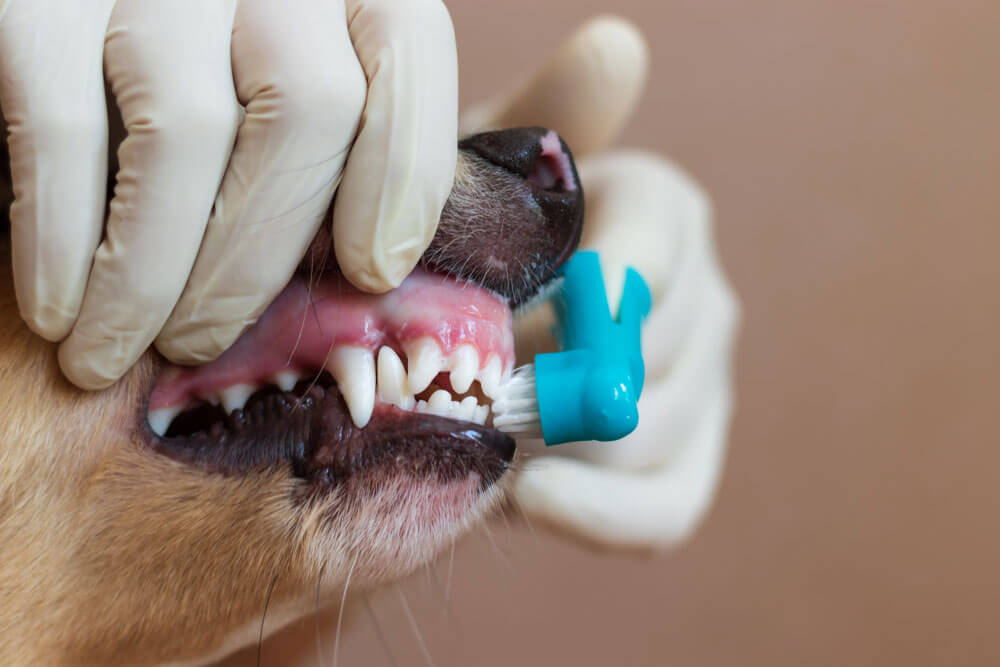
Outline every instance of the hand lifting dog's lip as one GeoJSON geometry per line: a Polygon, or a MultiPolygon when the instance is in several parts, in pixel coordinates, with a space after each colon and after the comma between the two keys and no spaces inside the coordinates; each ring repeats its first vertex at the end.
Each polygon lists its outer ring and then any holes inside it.
{"type": "MultiPolygon", "coordinates": [[[[149,664],[214,659],[252,640],[266,594],[277,625],[313,608],[316,590],[340,590],[348,576],[360,588],[403,575],[426,561],[499,502],[500,481],[516,454],[513,440],[490,426],[489,404],[514,363],[513,312],[547,285],[580,241],[583,194],[570,152],[555,133],[538,127],[478,134],[460,142],[459,169],[437,233],[420,265],[399,288],[383,295],[364,294],[351,287],[335,267],[327,233],[320,233],[293,280],[257,321],[218,359],[201,367],[174,367],[151,353],[113,389],[93,395],[74,390],[58,377],[54,357],[21,324],[5,324],[0,338],[7,405],[25,406],[24,416],[0,420],[2,455],[22,449],[24,456],[0,471],[10,481],[0,500],[0,590],[8,591],[9,609],[0,611],[0,625],[31,639],[0,655],[31,661],[149,664]],[[4,570],[19,562],[39,564],[39,578],[52,577],[52,586],[27,586],[4,570]],[[41,527],[26,518],[41,506],[61,505],[62,524],[41,527]],[[57,483],[37,484],[55,460],[62,476],[57,483]],[[22,504],[21,519],[10,520],[4,503],[22,504]],[[26,626],[24,610],[37,610],[26,626]]],[[[0,304],[13,313],[13,291],[6,286],[0,304]]]]}

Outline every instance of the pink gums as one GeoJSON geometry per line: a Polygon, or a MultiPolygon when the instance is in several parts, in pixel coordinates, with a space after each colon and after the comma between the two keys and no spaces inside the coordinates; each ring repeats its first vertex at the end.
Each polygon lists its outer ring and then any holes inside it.
{"type": "Polygon", "coordinates": [[[312,373],[323,367],[335,345],[362,346],[374,351],[387,344],[400,353],[404,343],[426,336],[435,338],[446,357],[460,344],[469,343],[477,348],[482,368],[494,354],[507,369],[513,364],[514,352],[511,311],[504,299],[480,287],[417,269],[396,289],[378,296],[359,292],[340,277],[308,286],[298,278],[288,285],[255,323],[218,359],[199,367],[170,366],[157,381],[150,399],[149,409],[191,404],[235,384],[265,385],[278,372],[312,373]]]}

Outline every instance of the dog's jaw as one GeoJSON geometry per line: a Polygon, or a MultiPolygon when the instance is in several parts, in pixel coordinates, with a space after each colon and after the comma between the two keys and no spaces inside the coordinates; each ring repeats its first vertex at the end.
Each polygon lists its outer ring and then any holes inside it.
{"type": "MultiPolygon", "coordinates": [[[[121,381],[102,393],[85,393],[72,388],[60,375],[53,347],[33,336],[19,320],[10,280],[0,280],[0,380],[0,505],[0,664],[203,664],[254,640],[266,603],[268,632],[314,608],[317,588],[323,601],[338,599],[349,577],[351,590],[361,590],[406,574],[427,561],[494,509],[503,497],[503,484],[474,466],[444,475],[383,458],[324,488],[282,466],[264,466],[227,474],[166,456],[150,444],[144,409],[163,362],[151,353],[121,381]]],[[[480,158],[456,177],[469,188],[447,211],[440,235],[425,258],[425,267],[464,279],[477,234],[494,235],[484,259],[491,267],[517,265],[517,254],[537,250],[524,243],[540,225],[555,223],[563,239],[538,256],[520,281],[487,276],[517,304],[551,276],[559,258],[578,240],[582,202],[538,203],[559,179],[576,178],[571,163],[529,172],[528,184],[484,185],[482,179],[524,179],[522,165],[480,158]],[[505,212],[504,233],[497,233],[478,201],[488,196],[503,197],[503,205],[483,208],[505,212]],[[558,220],[546,218],[545,205],[558,212],[558,220]]],[[[532,146],[549,134],[534,130],[507,135],[508,145],[540,157],[553,150],[551,137],[540,151],[532,146]]],[[[0,271],[9,276],[9,250],[0,237],[0,271]]]]}

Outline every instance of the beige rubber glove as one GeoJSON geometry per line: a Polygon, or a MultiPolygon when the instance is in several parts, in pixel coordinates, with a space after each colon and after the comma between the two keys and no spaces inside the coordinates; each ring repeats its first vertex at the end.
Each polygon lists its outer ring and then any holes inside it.
{"type": "Polygon", "coordinates": [[[266,307],[294,272],[340,185],[332,222],[337,258],[348,279],[367,292],[391,290],[409,273],[432,238],[453,178],[456,156],[457,60],[451,19],[440,0],[92,0],[81,4],[51,0],[0,0],[0,101],[8,126],[15,200],[11,212],[15,288],[22,316],[33,330],[49,340],[60,341],[59,362],[70,381],[89,390],[106,387],[120,377],[153,342],[172,362],[195,363],[215,359],[266,307]],[[116,191],[105,226],[107,124],[102,71],[107,75],[129,134],[120,147],[116,191]]]}
{"type": "MultiPolygon", "coordinates": [[[[636,28],[617,18],[598,18],[585,25],[527,83],[463,116],[463,129],[540,124],[557,130],[577,155],[586,201],[586,217],[582,247],[600,250],[611,304],[618,303],[626,264],[638,269],[650,285],[654,303],[643,333],[646,374],[638,428],[624,440],[613,443],[579,443],[547,448],[541,442],[518,443],[529,454],[514,481],[513,501],[531,519],[540,520],[598,545],[646,549],[669,546],[689,534],[710,503],[722,465],[731,407],[731,351],[738,318],[737,303],[719,267],[711,236],[709,203],[692,179],[662,158],[638,150],[592,154],[606,147],[631,115],[643,87],[647,65],[647,48],[636,28]]],[[[519,323],[516,338],[529,344],[519,350],[519,362],[530,361],[534,353],[556,349],[549,335],[551,313],[541,308],[519,323]]]]}

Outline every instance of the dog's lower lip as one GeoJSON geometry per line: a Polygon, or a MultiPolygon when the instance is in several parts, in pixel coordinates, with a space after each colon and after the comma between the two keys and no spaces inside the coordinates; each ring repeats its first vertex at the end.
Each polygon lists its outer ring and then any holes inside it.
{"type": "Polygon", "coordinates": [[[287,466],[292,474],[309,482],[327,485],[360,471],[383,465],[392,465],[413,473],[436,475],[443,480],[461,477],[473,472],[479,473],[485,487],[496,481],[505,471],[515,452],[514,441],[507,435],[490,427],[433,415],[407,412],[386,404],[379,405],[368,426],[361,430],[352,423],[343,399],[333,383],[315,380],[299,383],[293,392],[270,391],[254,394],[245,407],[201,430],[186,434],[169,433],[161,438],[147,428],[147,436],[155,449],[168,456],[213,472],[231,475],[244,474],[271,466],[287,466]]]}

